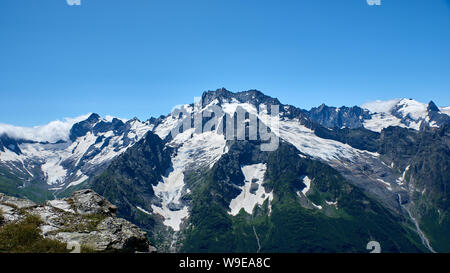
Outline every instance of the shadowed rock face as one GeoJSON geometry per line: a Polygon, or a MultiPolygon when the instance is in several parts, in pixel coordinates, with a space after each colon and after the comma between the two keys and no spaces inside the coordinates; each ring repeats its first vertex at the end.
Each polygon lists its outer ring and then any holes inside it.
{"type": "Polygon", "coordinates": [[[84,121],[82,121],[78,123],[74,124],[70,131],[70,139],[71,141],[75,141],[77,137],[83,136],[89,131],[93,129],[96,123],[100,120],[100,116],[97,114],[92,114],[84,121]]]}
{"type": "Polygon", "coordinates": [[[345,127],[353,129],[363,127],[364,119],[371,119],[369,112],[357,106],[351,107],[346,107],[344,106],[339,108],[326,106],[325,104],[320,105],[322,106],[312,108],[311,110],[307,112],[309,118],[328,128],[340,128],[345,127]]]}
{"type": "Polygon", "coordinates": [[[253,90],[245,91],[234,93],[229,91],[224,88],[222,88],[215,91],[207,91],[202,94],[202,107],[204,107],[216,99],[218,100],[218,106],[225,102],[229,102],[233,100],[242,103],[250,103],[258,107],[260,104],[275,105],[282,105],[278,99],[270,97],[265,95],[261,92],[257,90],[253,90]]]}
{"type": "Polygon", "coordinates": [[[6,149],[8,149],[17,154],[21,154],[21,151],[18,145],[19,144],[21,140],[16,140],[11,138],[4,134],[2,135],[0,135],[0,150],[1,152],[5,152],[6,149]]]}
{"type": "Polygon", "coordinates": [[[78,213],[83,214],[101,214],[109,216],[114,216],[117,211],[117,207],[115,206],[92,190],[88,189],[85,190],[81,190],[74,193],[72,195],[70,198],[73,202],[72,201],[72,206],[76,209],[78,213]]]}
{"type": "Polygon", "coordinates": [[[133,224],[123,219],[115,217],[117,208],[98,194],[91,190],[82,190],[74,193],[71,197],[59,200],[52,200],[40,205],[25,199],[21,199],[0,194],[0,209],[2,213],[2,225],[13,223],[19,223],[29,215],[35,215],[40,217],[42,221],[39,227],[43,237],[54,239],[65,243],[74,242],[78,243],[80,246],[96,252],[151,252],[155,250],[149,243],[147,239],[146,233],[133,224]]]}

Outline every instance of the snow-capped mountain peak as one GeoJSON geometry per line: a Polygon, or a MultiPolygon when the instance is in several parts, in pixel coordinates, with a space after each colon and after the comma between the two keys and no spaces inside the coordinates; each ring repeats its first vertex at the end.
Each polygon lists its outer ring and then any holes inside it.
{"type": "Polygon", "coordinates": [[[44,182],[55,190],[77,185],[105,169],[111,161],[141,139],[148,131],[154,128],[150,121],[142,122],[136,119],[128,120],[120,119],[109,116],[103,118],[94,112],[80,117],[52,122],[46,125],[32,128],[17,127],[8,125],[0,126],[0,167],[5,168],[13,175],[20,177],[24,184],[44,182]]]}
{"type": "Polygon", "coordinates": [[[251,104],[255,106],[259,106],[261,104],[272,105],[281,105],[278,99],[268,96],[257,90],[251,90],[238,92],[234,93],[224,88],[222,88],[215,91],[207,91],[202,94],[202,108],[212,103],[216,104],[220,106],[224,103],[246,103],[251,104]]]}
{"type": "Polygon", "coordinates": [[[391,126],[397,126],[415,129],[416,130],[420,130],[422,126],[437,127],[448,120],[448,114],[442,113],[432,100],[428,104],[416,101],[417,100],[402,98],[404,99],[396,99],[385,101],[376,101],[363,104],[361,108],[368,110],[372,117],[364,121],[364,127],[371,130],[380,132],[384,128],[391,126]]]}
{"type": "Polygon", "coordinates": [[[401,113],[401,116],[406,117],[408,116],[414,120],[418,120],[426,118],[426,117],[428,113],[427,108],[427,104],[416,101],[412,99],[401,99],[395,106],[391,113],[395,113],[396,112],[401,113]]]}
{"type": "MultiPolygon", "coordinates": [[[[0,134],[0,175],[15,175],[20,183],[15,185],[19,189],[38,184],[56,195],[70,187],[96,186],[101,189],[117,183],[117,189],[121,188],[123,181],[127,180],[131,187],[120,193],[126,195],[132,188],[132,198],[122,203],[145,214],[154,215],[164,225],[176,232],[183,230],[186,220],[192,216],[191,193],[195,193],[197,183],[204,183],[198,175],[206,172],[219,173],[229,188],[228,196],[224,201],[230,215],[236,215],[242,210],[251,214],[255,207],[262,206],[267,201],[269,216],[272,209],[272,201],[276,195],[274,189],[264,186],[265,175],[271,173],[269,156],[279,153],[289,155],[289,159],[317,160],[333,168],[362,188],[368,189],[389,207],[397,209],[396,193],[405,191],[403,180],[399,180],[398,170],[392,165],[384,162],[377,143],[381,135],[361,128],[378,131],[390,126],[399,126],[420,130],[448,123],[448,116],[432,102],[426,104],[410,99],[396,99],[384,102],[378,101],[359,106],[335,108],[323,105],[308,111],[280,103],[278,99],[267,96],[256,90],[233,93],[223,88],[215,91],[207,91],[202,94],[201,100],[178,106],[171,114],[143,122],[137,119],[125,120],[109,116],[103,118],[94,113],[67,122],[61,129],[62,133],[52,135],[39,141],[30,134],[19,137],[13,134],[0,134]],[[276,150],[268,151],[256,148],[263,142],[260,131],[256,141],[250,138],[251,122],[256,120],[256,124],[268,126],[271,133],[277,140],[276,150]],[[268,109],[275,105],[280,106],[275,117],[268,109]],[[104,179],[104,175],[120,175],[123,179],[104,179]],[[213,128],[205,125],[214,118],[218,119],[213,128]],[[229,168],[235,170],[231,176],[224,175],[229,168]],[[199,131],[196,124],[199,120],[202,124],[199,131]],[[239,136],[248,141],[241,144],[239,136]],[[130,174],[135,170],[142,174],[130,174]],[[214,111],[214,116],[205,114],[214,111]],[[131,199],[140,201],[131,204],[131,199]],[[98,176],[86,183],[90,177],[98,176]],[[143,165],[135,164],[145,160],[143,165]],[[233,132],[230,138],[228,132],[233,132]],[[354,131],[348,129],[359,128],[354,131]]],[[[314,191],[315,179],[311,176],[298,176],[306,188],[296,190],[298,198],[305,198],[308,191],[314,191]]],[[[305,201],[311,209],[326,210],[326,206],[337,206],[337,199],[331,198],[323,203],[314,203],[306,197],[305,201]]]]}
{"type": "MultiPolygon", "coordinates": [[[[409,115],[412,119],[417,120],[425,118],[428,112],[427,109],[429,105],[417,101],[412,99],[402,98],[404,99],[395,99],[384,101],[377,100],[377,101],[366,103],[362,105],[362,108],[366,109],[373,113],[380,113],[397,115],[403,117],[405,117],[409,115]]],[[[433,102],[429,102],[433,104],[433,102]]]]}

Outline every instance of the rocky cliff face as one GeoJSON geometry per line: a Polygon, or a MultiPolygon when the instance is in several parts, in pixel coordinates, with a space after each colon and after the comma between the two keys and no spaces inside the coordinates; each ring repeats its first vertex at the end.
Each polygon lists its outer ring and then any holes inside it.
{"type": "Polygon", "coordinates": [[[37,226],[42,237],[66,244],[79,245],[82,249],[95,252],[151,252],[155,250],[149,243],[145,233],[133,224],[125,220],[115,216],[117,209],[118,208],[92,190],[82,190],[74,193],[69,198],[47,201],[44,205],[39,205],[27,199],[21,199],[0,194],[0,210],[1,214],[0,229],[12,224],[20,224],[24,222],[31,216],[40,218],[40,220],[37,226]]]}
{"type": "Polygon", "coordinates": [[[361,108],[357,106],[349,107],[344,106],[339,108],[334,107],[330,107],[324,104],[323,104],[318,107],[313,107],[310,111],[306,112],[311,119],[328,128],[343,128],[343,127],[352,129],[356,128],[360,128],[364,126],[364,119],[371,119],[369,111],[361,108]]]}

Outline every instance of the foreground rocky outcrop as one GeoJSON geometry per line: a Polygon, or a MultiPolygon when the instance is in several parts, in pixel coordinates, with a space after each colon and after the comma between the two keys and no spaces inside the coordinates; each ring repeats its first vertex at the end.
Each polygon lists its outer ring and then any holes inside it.
{"type": "Polygon", "coordinates": [[[146,236],[146,233],[133,224],[123,219],[116,217],[117,208],[105,199],[92,190],[82,190],[74,193],[69,198],[47,201],[44,205],[39,205],[29,200],[7,196],[0,193],[0,226],[5,226],[11,224],[20,223],[31,216],[40,218],[39,227],[42,237],[68,244],[78,245],[84,250],[96,252],[151,252],[156,250],[149,243],[146,236]]]}

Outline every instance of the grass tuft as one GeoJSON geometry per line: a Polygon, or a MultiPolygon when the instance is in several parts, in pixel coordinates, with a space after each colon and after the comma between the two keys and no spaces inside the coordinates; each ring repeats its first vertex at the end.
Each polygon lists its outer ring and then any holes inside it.
{"type": "Polygon", "coordinates": [[[39,227],[42,221],[38,216],[28,215],[24,220],[18,223],[13,223],[0,227],[0,253],[64,253],[68,252],[64,243],[58,241],[45,238],[42,236],[39,227]]]}

